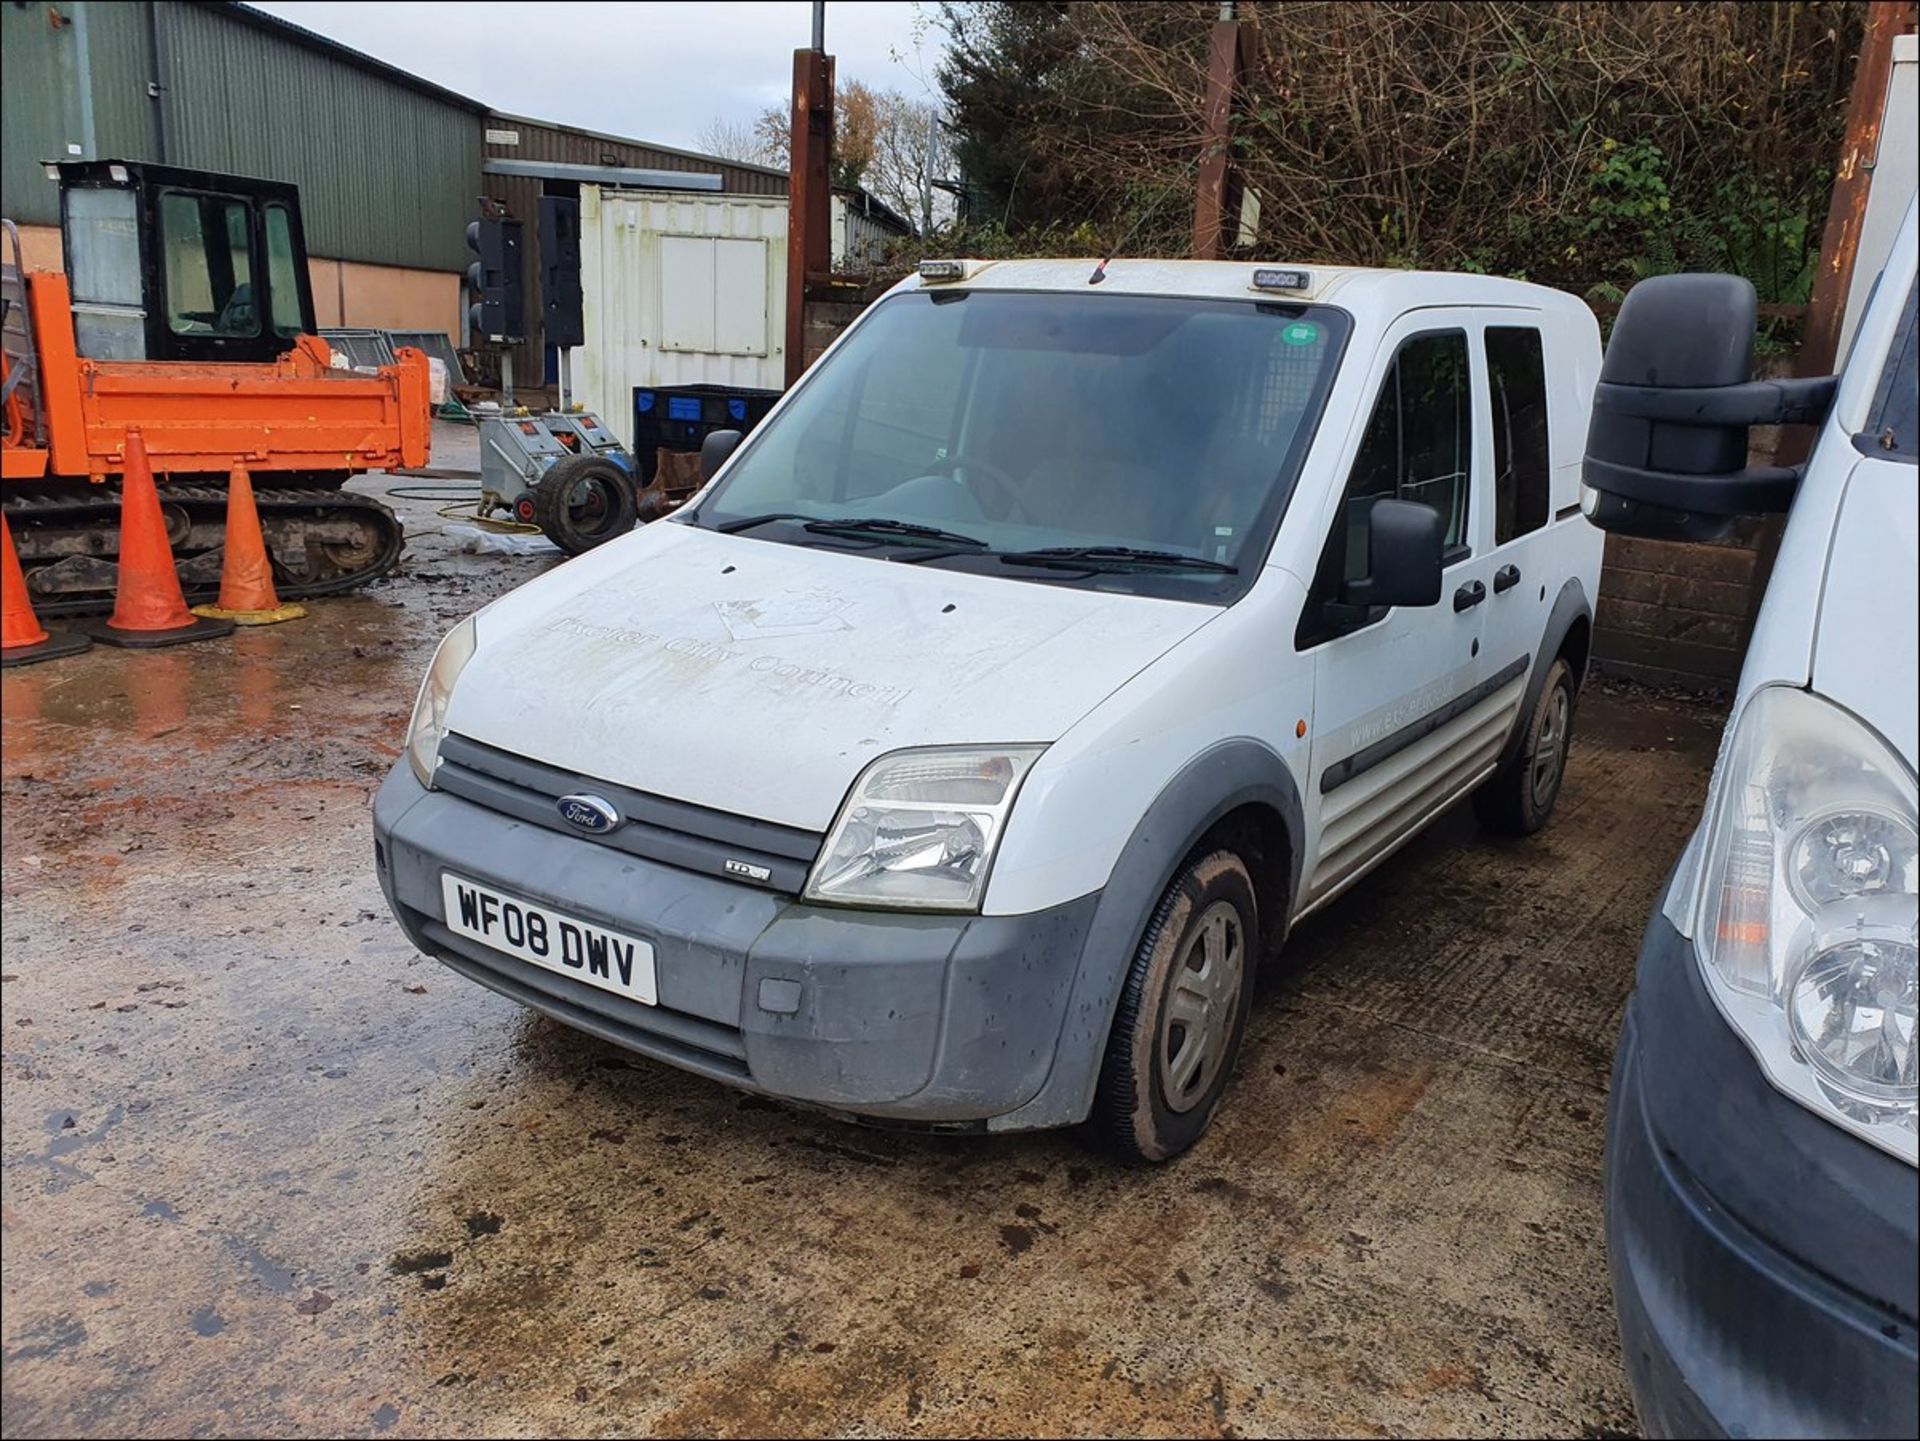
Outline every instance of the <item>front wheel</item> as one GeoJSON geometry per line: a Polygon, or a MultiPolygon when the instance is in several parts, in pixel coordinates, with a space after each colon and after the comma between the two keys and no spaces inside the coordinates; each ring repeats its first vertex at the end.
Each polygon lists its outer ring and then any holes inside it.
{"type": "Polygon", "coordinates": [[[1550,817],[1563,781],[1575,710],[1574,674],[1564,658],[1555,658],[1532,714],[1527,719],[1528,731],[1519,751],[1474,792],[1474,809],[1483,825],[1499,834],[1524,837],[1543,828],[1550,817]]]}
{"type": "Polygon", "coordinates": [[[1103,1064],[1091,1121],[1103,1146],[1125,1161],[1162,1162],[1190,1148],[1204,1134],[1231,1077],[1251,1004],[1254,960],[1259,951],[1255,893],[1245,862],[1233,851],[1219,850],[1191,862],[1171,882],[1152,914],[1126,977],[1103,1064]]]}

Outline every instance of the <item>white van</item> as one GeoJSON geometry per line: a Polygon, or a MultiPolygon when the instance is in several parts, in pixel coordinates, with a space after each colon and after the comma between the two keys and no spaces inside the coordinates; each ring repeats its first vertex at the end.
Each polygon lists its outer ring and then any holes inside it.
{"type": "Polygon", "coordinates": [[[1783,382],[1747,381],[1755,319],[1753,288],[1732,276],[1680,275],[1642,282],[1622,306],[1596,397],[1587,471],[1594,519],[1626,533],[1706,540],[1742,514],[1789,512],[1785,532],[1754,631],[1704,815],[1647,927],[1610,1091],[1606,1164],[1606,1236],[1622,1340],[1643,1426],[1650,1436],[1913,1436],[1920,1424],[1916,1105],[1920,1092],[1920,821],[1916,815],[1917,707],[1920,703],[1920,438],[1916,434],[1916,215],[1910,162],[1904,192],[1887,196],[1906,212],[1881,267],[1859,259],[1872,283],[1839,376],[1783,382]],[[1747,468],[1748,424],[1814,424],[1818,436],[1805,467],[1747,468]]]}
{"type": "Polygon", "coordinates": [[[710,482],[683,512],[561,566],[468,619],[445,638],[421,690],[406,750],[375,804],[379,875],[413,942],[467,977],[622,1046],[730,1083],[854,1116],[977,1131],[1095,1123],[1122,1156],[1163,1160],[1199,1138],[1233,1069],[1259,958],[1443,810],[1472,792],[1486,822],[1516,834],[1544,825],[1556,799],[1585,662],[1603,538],[1579,512],[1580,455],[1601,354],[1594,317],[1574,298],[1523,283],[1477,276],[1141,261],[930,262],[868,310],[750,436],[709,439],[710,482]]]}

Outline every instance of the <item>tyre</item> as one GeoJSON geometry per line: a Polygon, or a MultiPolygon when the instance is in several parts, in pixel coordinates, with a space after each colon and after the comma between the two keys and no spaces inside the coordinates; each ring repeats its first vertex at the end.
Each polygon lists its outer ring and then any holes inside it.
{"type": "Polygon", "coordinates": [[[1255,892],[1246,864],[1233,851],[1217,850],[1190,862],[1171,882],[1153,912],[1128,970],[1103,1062],[1091,1122],[1098,1143],[1122,1160],[1136,1163],[1166,1161],[1191,1147],[1203,1135],[1231,1078],[1250,1009],[1259,934],[1255,892]]]}
{"type": "Polygon", "coordinates": [[[548,538],[569,555],[577,555],[631,530],[637,513],[633,480],[622,467],[598,455],[568,455],[556,460],[533,490],[534,521],[548,538]]]}
{"type": "Polygon", "coordinates": [[[1519,750],[1474,793],[1473,804],[1481,823],[1489,830],[1509,836],[1527,836],[1547,825],[1562,784],[1575,713],[1576,695],[1572,670],[1563,658],[1555,658],[1534,709],[1526,719],[1527,731],[1519,750]]]}

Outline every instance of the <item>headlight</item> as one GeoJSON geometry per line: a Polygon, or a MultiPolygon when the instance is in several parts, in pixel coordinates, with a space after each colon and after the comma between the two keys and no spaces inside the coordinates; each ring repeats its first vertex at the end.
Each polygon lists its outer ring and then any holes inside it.
{"type": "Polygon", "coordinates": [[[447,634],[439,645],[422,685],[410,723],[406,743],[406,753],[413,772],[424,787],[432,788],[439,744],[445,733],[445,717],[455,681],[474,653],[476,642],[475,620],[470,616],[447,634]]]}
{"type": "Polygon", "coordinates": [[[1768,686],[1751,698],[1722,757],[1700,845],[1700,863],[1691,898],[1691,930],[1714,998],[1780,1089],[1911,1163],[1916,1160],[1917,1028],[1920,1018],[1920,839],[1914,774],[1876,734],[1846,711],[1804,690],[1768,686]]]}
{"type": "Polygon", "coordinates": [[[931,748],[901,751],[877,759],[858,778],[831,830],[806,887],[805,899],[844,905],[970,911],[979,907],[993,855],[1020,782],[1044,748],[1035,746],[931,748]]]}

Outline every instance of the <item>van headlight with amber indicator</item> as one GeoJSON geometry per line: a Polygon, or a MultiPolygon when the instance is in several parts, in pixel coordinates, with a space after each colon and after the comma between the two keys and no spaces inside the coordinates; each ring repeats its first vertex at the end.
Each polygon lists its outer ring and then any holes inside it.
{"type": "Polygon", "coordinates": [[[1920,1000],[1920,845],[1914,772],[1872,729],[1833,703],[1806,691],[1775,686],[1758,690],[1745,708],[1719,763],[1707,818],[1668,910],[1686,913],[1711,993],[1777,1088],[1912,1164],[1916,1159],[1920,1000]]]}
{"type": "Polygon", "coordinates": [[[876,908],[976,911],[980,906],[993,856],[1021,781],[1043,750],[1039,745],[907,749],[876,759],[858,778],[826,839],[803,896],[809,901],[876,908]]]}

